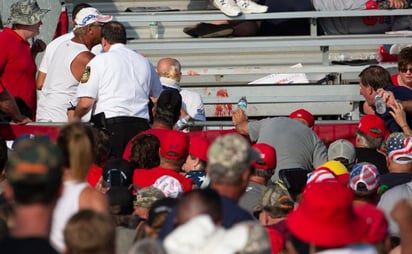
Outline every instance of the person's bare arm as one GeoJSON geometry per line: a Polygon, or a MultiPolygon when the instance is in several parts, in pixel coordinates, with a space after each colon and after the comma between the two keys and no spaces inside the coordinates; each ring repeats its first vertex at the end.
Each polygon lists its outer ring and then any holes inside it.
{"type": "Polygon", "coordinates": [[[77,55],[72,62],[70,67],[73,75],[76,79],[76,80],[80,82],[81,77],[85,70],[87,65],[90,61],[95,55],[92,53],[88,51],[86,51],[77,55]]]}
{"type": "Polygon", "coordinates": [[[248,129],[248,118],[246,114],[240,109],[238,109],[233,112],[232,119],[233,124],[238,132],[243,135],[247,135],[249,134],[248,129]]]}
{"type": "Polygon", "coordinates": [[[46,77],[46,73],[39,71],[38,72],[38,73],[36,81],[36,86],[37,90],[41,90],[42,88],[46,77]]]}
{"type": "Polygon", "coordinates": [[[10,94],[5,88],[2,89],[4,89],[0,94],[0,109],[6,114],[11,117],[13,122],[17,124],[26,124],[32,121],[27,117],[21,114],[21,113],[14,99],[10,94]]]}
{"type": "Polygon", "coordinates": [[[108,199],[106,195],[90,187],[88,187],[83,190],[80,195],[79,200],[79,209],[89,209],[101,212],[109,212],[109,203],[108,199]]]}
{"type": "Polygon", "coordinates": [[[393,219],[398,223],[400,232],[401,244],[401,254],[408,254],[412,253],[412,226],[411,228],[412,222],[412,197],[409,197],[409,199],[402,199],[395,203],[395,205],[390,214],[393,219]]]}
{"type": "Polygon", "coordinates": [[[81,97],[78,102],[75,109],[73,117],[73,119],[69,119],[69,121],[74,120],[80,120],[83,116],[89,112],[93,105],[95,101],[95,99],[90,97],[81,97]]]}

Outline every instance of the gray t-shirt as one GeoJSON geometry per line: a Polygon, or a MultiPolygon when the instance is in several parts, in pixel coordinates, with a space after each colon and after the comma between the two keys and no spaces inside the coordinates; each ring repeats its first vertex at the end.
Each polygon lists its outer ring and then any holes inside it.
{"type": "MultiPolygon", "coordinates": [[[[382,33],[389,31],[406,30],[410,29],[411,25],[411,21],[409,16],[384,16],[373,16],[369,17],[354,17],[332,18],[323,18],[318,20],[325,33],[329,35],[342,34],[363,34],[367,33],[371,34],[382,33]]],[[[355,0],[351,1],[343,0],[336,0],[332,1],[328,0],[313,0],[313,5],[316,11],[334,11],[357,10],[366,10],[372,8],[367,5],[368,0],[355,0]]]]}
{"type": "Polygon", "coordinates": [[[259,203],[263,192],[266,187],[264,185],[252,182],[249,182],[246,188],[245,192],[241,197],[238,202],[239,206],[253,214],[254,209],[259,203]]]}
{"type": "Polygon", "coordinates": [[[412,181],[407,183],[396,186],[386,191],[381,197],[379,202],[377,206],[384,211],[386,219],[388,220],[389,227],[388,228],[390,235],[398,237],[400,236],[398,224],[392,218],[390,214],[395,205],[397,201],[404,198],[408,198],[412,193],[412,181]]]}
{"type": "Polygon", "coordinates": [[[272,181],[278,179],[278,172],[280,169],[297,168],[301,168],[310,171],[326,162],[327,158],[327,149],[321,139],[309,128],[296,120],[281,117],[279,118],[269,118],[253,122],[249,122],[248,126],[250,139],[258,143],[265,143],[272,146],[276,149],[277,159],[277,165],[275,173],[272,177],[272,181]]]}

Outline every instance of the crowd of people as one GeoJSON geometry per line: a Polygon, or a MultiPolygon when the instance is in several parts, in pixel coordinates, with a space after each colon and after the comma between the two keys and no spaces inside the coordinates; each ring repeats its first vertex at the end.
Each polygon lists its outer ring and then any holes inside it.
{"type": "Polygon", "coordinates": [[[314,132],[315,117],[305,109],[298,109],[286,117],[274,117],[251,121],[242,109],[233,110],[232,119],[234,128],[211,138],[206,132],[177,125],[182,118],[206,122],[205,110],[200,95],[180,87],[181,65],[177,59],[166,57],[158,61],[156,69],[146,58],[127,47],[125,26],[87,4],[80,4],[73,9],[73,32],[48,44],[37,79],[33,57],[45,48],[42,42],[36,42],[30,47],[28,40],[38,34],[42,17],[48,12],[40,8],[34,0],[22,0],[12,5],[10,20],[12,27],[0,31],[0,44],[9,45],[10,51],[0,51],[0,110],[13,121],[22,125],[30,121],[64,122],[56,140],[43,135],[25,135],[16,139],[10,147],[0,139],[0,253],[96,253],[105,254],[166,253],[170,254],[207,253],[352,253],[412,253],[412,140],[411,136],[412,88],[412,48],[406,47],[399,52],[398,74],[391,77],[387,70],[378,65],[368,66],[359,75],[359,88],[369,111],[360,118],[353,143],[343,138],[327,144],[314,132]],[[382,113],[376,113],[375,102],[379,96],[384,100],[387,109],[382,113]],[[39,100],[32,102],[38,88],[39,100]]]}

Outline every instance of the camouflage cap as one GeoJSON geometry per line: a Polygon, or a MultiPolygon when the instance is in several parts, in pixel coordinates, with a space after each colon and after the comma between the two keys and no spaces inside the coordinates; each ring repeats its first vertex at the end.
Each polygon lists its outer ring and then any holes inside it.
{"type": "Polygon", "coordinates": [[[165,196],[162,191],[152,186],[150,187],[143,188],[137,191],[134,203],[134,206],[142,207],[146,208],[150,208],[155,201],[165,198],[165,196]]]}
{"type": "Polygon", "coordinates": [[[227,169],[228,174],[233,173],[241,167],[250,167],[252,160],[260,160],[260,154],[256,150],[252,149],[249,142],[242,136],[236,133],[231,133],[219,137],[213,142],[209,148],[208,153],[208,163],[211,167],[216,164],[220,165],[227,169]]]}
{"type": "Polygon", "coordinates": [[[291,211],[294,207],[294,202],[290,196],[286,188],[278,184],[274,184],[266,187],[267,188],[263,191],[258,205],[254,208],[254,212],[258,212],[264,210],[268,212],[271,216],[276,217],[284,216],[287,212],[291,211]]]}
{"type": "Polygon", "coordinates": [[[40,9],[40,8],[35,0],[21,0],[11,5],[10,14],[10,16],[8,20],[8,23],[14,24],[31,25],[37,24],[49,10],[45,9],[40,9]]]}
{"type": "Polygon", "coordinates": [[[10,183],[25,183],[33,185],[51,183],[57,181],[61,181],[62,173],[62,156],[60,150],[57,145],[53,143],[47,138],[39,136],[32,139],[26,139],[19,142],[11,153],[11,155],[6,166],[7,178],[10,183]]]}

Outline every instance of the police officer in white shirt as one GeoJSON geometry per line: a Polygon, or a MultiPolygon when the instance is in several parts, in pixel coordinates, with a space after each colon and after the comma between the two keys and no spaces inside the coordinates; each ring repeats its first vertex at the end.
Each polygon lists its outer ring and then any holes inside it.
{"type": "Polygon", "coordinates": [[[102,29],[102,47],[104,52],[91,60],[87,66],[84,72],[77,91],[77,96],[79,100],[74,113],[74,118],[79,119],[91,110],[92,112],[92,122],[98,127],[104,127],[112,133],[112,155],[116,157],[121,157],[125,146],[130,139],[140,132],[149,128],[149,113],[148,104],[151,97],[156,98],[160,95],[162,88],[157,74],[153,66],[149,60],[126,46],[126,34],[125,27],[119,22],[112,21],[105,24],[102,29]]]}

